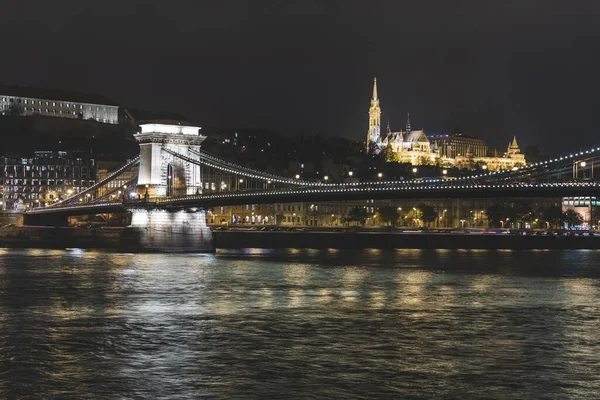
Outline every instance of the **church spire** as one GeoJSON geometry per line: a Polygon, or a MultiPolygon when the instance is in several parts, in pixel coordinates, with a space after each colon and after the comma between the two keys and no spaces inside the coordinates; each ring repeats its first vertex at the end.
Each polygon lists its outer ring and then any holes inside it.
{"type": "Polygon", "coordinates": [[[410,116],[409,112],[407,112],[407,116],[406,131],[408,133],[410,133],[411,129],[410,120],[410,116]]]}
{"type": "Polygon", "coordinates": [[[391,130],[389,118],[387,124],[387,129],[386,131],[388,134],[391,133],[391,130]]]}
{"type": "Polygon", "coordinates": [[[369,111],[369,128],[367,138],[367,150],[370,151],[371,142],[377,147],[380,145],[381,133],[380,129],[381,121],[381,109],[379,105],[379,101],[377,91],[377,80],[378,79],[374,78],[373,91],[373,96],[371,100],[371,105],[369,111]]]}
{"type": "Polygon", "coordinates": [[[378,99],[377,88],[377,79],[375,76],[374,80],[373,91],[373,95],[372,100],[376,100],[378,99]]]}

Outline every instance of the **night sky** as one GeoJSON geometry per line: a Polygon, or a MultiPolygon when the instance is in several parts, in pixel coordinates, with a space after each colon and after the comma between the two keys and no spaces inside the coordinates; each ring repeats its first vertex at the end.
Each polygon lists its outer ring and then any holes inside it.
{"type": "Polygon", "coordinates": [[[246,1],[228,0],[198,1],[39,1],[3,0],[0,16],[1,45],[0,82],[104,94],[126,107],[181,113],[206,127],[263,128],[291,135],[304,133],[365,139],[373,76],[378,78],[384,126],[389,118],[393,129],[402,129],[409,110],[413,128],[422,128],[431,133],[457,131],[486,139],[491,146],[505,146],[515,134],[521,145],[538,144],[546,154],[599,142],[600,102],[600,2],[567,0],[467,1],[320,1],[314,0],[246,1]]]}

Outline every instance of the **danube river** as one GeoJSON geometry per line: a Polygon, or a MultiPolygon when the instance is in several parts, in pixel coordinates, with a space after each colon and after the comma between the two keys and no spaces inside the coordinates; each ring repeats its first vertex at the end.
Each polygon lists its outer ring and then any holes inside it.
{"type": "Polygon", "coordinates": [[[553,399],[598,398],[600,388],[600,251],[543,251],[377,250],[343,251],[329,250],[231,251],[208,255],[137,255],[67,250],[5,250],[0,250],[0,398],[308,398],[370,399],[375,398],[546,398],[553,399]]]}

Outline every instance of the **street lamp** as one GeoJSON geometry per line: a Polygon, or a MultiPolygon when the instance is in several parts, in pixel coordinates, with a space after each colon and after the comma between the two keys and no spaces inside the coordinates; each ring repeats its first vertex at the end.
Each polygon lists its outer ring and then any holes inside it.
{"type": "Polygon", "coordinates": [[[298,174],[296,174],[295,177],[296,179],[300,179],[300,175],[298,174]]]}
{"type": "Polygon", "coordinates": [[[381,179],[383,175],[380,171],[378,174],[378,178],[381,179]]]}
{"type": "Polygon", "coordinates": [[[325,182],[326,181],[328,180],[328,176],[326,174],[324,177],[325,182]]]}
{"type": "Polygon", "coordinates": [[[487,165],[483,165],[482,168],[483,170],[487,170],[488,166],[487,168],[487,165]]]}
{"type": "Polygon", "coordinates": [[[447,169],[443,169],[442,172],[443,175],[447,175],[448,172],[447,169]]]}
{"type": "Polygon", "coordinates": [[[416,167],[412,169],[412,172],[416,174],[418,170],[416,167]]]}
{"type": "Polygon", "coordinates": [[[349,171],[348,174],[351,178],[353,175],[353,171],[349,171]]]}

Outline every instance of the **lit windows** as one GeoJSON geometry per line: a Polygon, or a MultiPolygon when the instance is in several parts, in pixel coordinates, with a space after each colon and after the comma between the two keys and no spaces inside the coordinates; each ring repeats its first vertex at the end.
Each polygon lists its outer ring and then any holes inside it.
{"type": "Polygon", "coordinates": [[[55,107],[56,106],[56,102],[53,102],[53,106],[55,107]]]}
{"type": "Polygon", "coordinates": [[[70,104],[68,103],[66,104],[67,108],[70,108],[70,104]]]}

